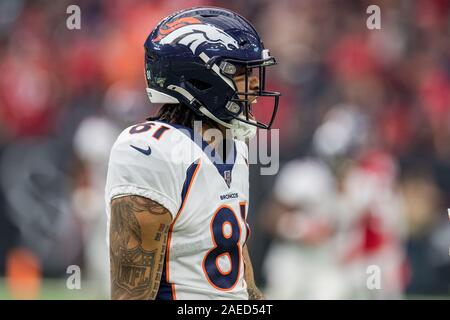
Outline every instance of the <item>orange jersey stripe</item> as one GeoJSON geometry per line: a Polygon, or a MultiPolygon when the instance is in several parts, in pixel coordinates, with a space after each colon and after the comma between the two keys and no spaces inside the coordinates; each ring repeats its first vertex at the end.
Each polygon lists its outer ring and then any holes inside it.
{"type": "MultiPolygon", "coordinates": [[[[189,195],[190,191],[190,190],[198,172],[201,163],[201,159],[199,159],[199,161],[194,171],[190,182],[188,187],[182,204],[175,218],[170,227],[168,235],[168,240],[166,254],[166,282],[170,284],[169,277],[169,273],[170,267],[169,269],[170,246],[172,235],[173,229],[175,224],[184,208],[187,201],[186,201],[189,195]]],[[[176,300],[176,294],[174,284],[171,284],[172,288],[172,291],[173,299],[176,300]]]]}

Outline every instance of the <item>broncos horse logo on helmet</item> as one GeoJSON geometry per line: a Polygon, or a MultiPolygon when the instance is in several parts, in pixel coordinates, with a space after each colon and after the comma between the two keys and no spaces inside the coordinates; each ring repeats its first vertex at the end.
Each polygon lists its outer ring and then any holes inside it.
{"type": "Polygon", "coordinates": [[[167,44],[175,42],[188,46],[194,54],[197,47],[205,42],[222,44],[227,50],[231,50],[234,48],[238,48],[237,42],[230,36],[221,30],[213,26],[201,24],[202,25],[190,25],[179,28],[163,38],[160,42],[160,44],[167,44]]]}
{"type": "Polygon", "coordinates": [[[270,55],[253,26],[241,16],[229,10],[209,7],[199,7],[180,11],[162,20],[150,34],[145,43],[145,63],[148,95],[152,103],[175,104],[183,104],[201,116],[205,116],[222,125],[233,130],[237,138],[245,138],[254,134],[257,126],[269,130],[276,115],[280,93],[265,90],[265,68],[276,63],[275,58],[270,55]],[[274,101],[272,115],[268,123],[262,123],[250,117],[250,97],[261,97],[272,97],[274,101]],[[256,92],[249,90],[248,72],[258,68],[260,85],[256,92]],[[246,90],[239,92],[233,79],[238,70],[244,70],[246,90]]]}

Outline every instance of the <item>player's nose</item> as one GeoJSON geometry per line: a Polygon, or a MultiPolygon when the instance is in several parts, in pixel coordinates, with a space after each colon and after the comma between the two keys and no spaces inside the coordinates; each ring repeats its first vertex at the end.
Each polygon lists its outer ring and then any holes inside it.
{"type": "Polygon", "coordinates": [[[249,89],[252,91],[258,91],[260,85],[259,78],[255,76],[251,76],[249,79],[249,89]]]}

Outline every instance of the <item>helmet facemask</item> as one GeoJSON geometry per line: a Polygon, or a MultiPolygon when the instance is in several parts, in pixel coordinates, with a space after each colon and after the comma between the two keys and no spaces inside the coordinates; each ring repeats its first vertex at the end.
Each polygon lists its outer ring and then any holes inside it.
{"type": "Polygon", "coordinates": [[[219,67],[222,74],[231,79],[235,84],[234,78],[244,75],[244,91],[239,91],[235,85],[236,90],[233,97],[229,101],[225,108],[227,113],[232,116],[234,120],[242,122],[245,124],[264,129],[270,129],[275,118],[278,108],[280,93],[265,90],[266,68],[276,64],[275,58],[269,56],[268,50],[263,50],[263,59],[246,61],[226,58],[221,61],[219,67]],[[257,120],[252,112],[252,103],[259,97],[269,97],[273,99],[273,109],[268,122],[261,122],[257,120]],[[250,81],[252,74],[258,74],[259,84],[256,89],[250,87],[250,81]]]}

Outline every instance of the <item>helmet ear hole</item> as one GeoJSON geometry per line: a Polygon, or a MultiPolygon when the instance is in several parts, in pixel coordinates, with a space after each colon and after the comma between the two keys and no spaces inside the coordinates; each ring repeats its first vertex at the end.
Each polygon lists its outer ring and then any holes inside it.
{"type": "Polygon", "coordinates": [[[187,82],[196,89],[200,91],[202,91],[210,89],[212,86],[212,85],[203,81],[196,79],[189,79],[187,82]]]}

